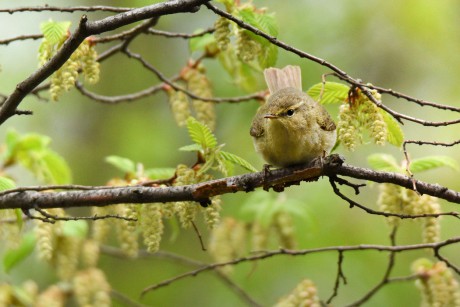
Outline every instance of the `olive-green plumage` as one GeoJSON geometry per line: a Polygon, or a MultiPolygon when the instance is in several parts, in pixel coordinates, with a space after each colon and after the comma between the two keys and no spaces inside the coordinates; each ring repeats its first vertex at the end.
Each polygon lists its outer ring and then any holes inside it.
{"type": "Polygon", "coordinates": [[[309,163],[314,159],[329,154],[336,141],[336,128],[335,124],[325,108],[301,90],[300,68],[296,66],[288,66],[283,69],[270,68],[264,72],[271,94],[267,102],[260,107],[253,120],[250,132],[257,152],[261,153],[265,161],[272,165],[282,167],[309,163]]]}

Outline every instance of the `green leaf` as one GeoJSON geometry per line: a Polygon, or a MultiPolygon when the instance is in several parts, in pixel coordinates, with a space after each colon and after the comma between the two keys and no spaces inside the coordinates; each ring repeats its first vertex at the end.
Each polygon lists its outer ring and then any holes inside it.
{"type": "Polygon", "coordinates": [[[51,44],[59,44],[63,41],[64,41],[67,36],[67,32],[71,24],[71,22],[57,22],[50,20],[46,22],[43,22],[40,26],[41,31],[43,34],[46,40],[51,44]]]}
{"type": "Polygon", "coordinates": [[[203,150],[202,146],[199,144],[192,144],[184,146],[183,146],[178,149],[181,151],[198,151],[203,150]]]}
{"type": "Polygon", "coordinates": [[[274,14],[273,13],[267,14],[269,13],[256,13],[255,17],[258,24],[254,26],[256,26],[263,31],[271,36],[275,36],[274,37],[278,36],[278,25],[274,14]]]}
{"type": "Polygon", "coordinates": [[[175,169],[173,168],[152,168],[144,171],[145,176],[149,177],[148,178],[153,180],[158,179],[164,179],[171,178],[175,173],[175,169]]]}
{"type": "Polygon", "coordinates": [[[214,164],[216,158],[216,154],[214,153],[212,153],[212,154],[207,157],[206,156],[206,161],[201,167],[197,173],[197,175],[199,175],[203,174],[209,170],[211,169],[214,164]]]}
{"type": "Polygon", "coordinates": [[[404,135],[402,130],[399,124],[390,114],[385,111],[379,108],[379,112],[382,114],[384,122],[386,123],[388,132],[387,139],[389,143],[397,147],[401,147],[404,140],[404,135]]]}
{"type": "Polygon", "coordinates": [[[350,89],[348,86],[340,83],[332,82],[325,82],[324,86],[323,94],[320,101],[321,90],[323,89],[323,83],[318,83],[314,85],[307,90],[307,94],[315,100],[320,102],[321,104],[340,103],[344,101],[348,98],[348,93],[350,89]]]}
{"type": "Polygon", "coordinates": [[[17,131],[13,129],[9,129],[7,132],[6,137],[5,144],[6,142],[6,148],[4,152],[2,154],[2,159],[6,162],[7,162],[13,159],[13,156],[15,152],[17,144],[18,143],[20,139],[20,135],[17,131]]]}
{"type": "Polygon", "coordinates": [[[55,152],[49,149],[47,149],[44,153],[42,157],[42,161],[44,170],[43,174],[46,182],[52,184],[67,184],[71,183],[72,179],[71,171],[67,163],[64,158],[55,152]]]}
{"type": "Polygon", "coordinates": [[[457,171],[459,170],[459,165],[457,161],[450,157],[446,156],[431,156],[412,160],[410,164],[410,168],[411,172],[415,173],[433,169],[444,166],[449,167],[457,171]]]}
{"type": "Polygon", "coordinates": [[[275,66],[277,61],[278,53],[278,49],[276,45],[270,44],[264,48],[258,58],[259,64],[262,68],[266,68],[275,66]]]}
{"type": "Polygon", "coordinates": [[[224,151],[219,151],[219,153],[218,153],[223,159],[233,163],[242,167],[251,172],[256,172],[259,171],[248,162],[242,158],[234,154],[224,151]]]}
{"type": "Polygon", "coordinates": [[[12,180],[6,177],[0,176],[0,191],[6,191],[4,190],[14,189],[16,186],[15,182],[12,180]]]}
{"type": "MultiPolygon", "coordinates": [[[[211,44],[216,43],[214,35],[210,33],[207,33],[207,34],[200,36],[195,37],[191,39],[190,39],[189,43],[190,51],[192,52],[205,50],[207,46],[211,44]]],[[[198,33],[202,31],[203,30],[198,30],[194,31],[194,33],[198,33]]]]}
{"type": "Polygon", "coordinates": [[[114,155],[112,155],[106,157],[104,161],[108,163],[125,173],[130,174],[136,173],[136,167],[135,162],[127,158],[122,157],[114,155]]]}
{"type": "Polygon", "coordinates": [[[88,224],[86,221],[82,220],[78,220],[74,221],[67,221],[63,224],[63,228],[62,232],[64,236],[80,238],[86,238],[88,231],[88,224]]]}
{"type": "Polygon", "coordinates": [[[194,143],[201,145],[203,149],[216,147],[217,143],[217,140],[209,128],[205,124],[201,123],[194,118],[190,116],[187,120],[187,126],[190,137],[194,143]]]}
{"type": "Polygon", "coordinates": [[[396,160],[392,155],[386,154],[373,154],[369,156],[368,155],[367,161],[368,159],[368,163],[373,169],[382,171],[397,172],[401,172],[401,168],[398,164],[396,160]]]}
{"type": "Polygon", "coordinates": [[[20,245],[16,248],[7,250],[3,258],[3,265],[5,272],[8,272],[17,265],[30,255],[33,251],[36,243],[36,238],[33,232],[29,232],[23,236],[20,245]]]}

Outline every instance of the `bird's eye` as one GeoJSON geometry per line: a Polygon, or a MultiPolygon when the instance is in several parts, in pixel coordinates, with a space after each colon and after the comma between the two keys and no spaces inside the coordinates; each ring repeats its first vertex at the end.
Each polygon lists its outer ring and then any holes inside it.
{"type": "Polygon", "coordinates": [[[288,116],[290,117],[294,115],[294,110],[293,109],[289,109],[289,111],[288,109],[286,113],[287,115],[288,116]]]}

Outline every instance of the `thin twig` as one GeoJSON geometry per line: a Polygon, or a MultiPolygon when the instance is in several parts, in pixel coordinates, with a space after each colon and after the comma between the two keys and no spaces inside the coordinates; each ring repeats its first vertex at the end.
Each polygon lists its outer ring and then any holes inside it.
{"type": "Polygon", "coordinates": [[[53,11],[66,12],[71,13],[79,11],[92,12],[102,11],[109,12],[113,12],[117,13],[124,12],[134,9],[133,8],[123,7],[104,6],[100,5],[94,6],[84,6],[62,7],[52,6],[44,5],[46,6],[26,7],[20,7],[9,9],[0,9],[0,13],[7,13],[11,14],[19,12],[34,12],[53,11]]]}
{"type": "Polygon", "coordinates": [[[14,37],[7,39],[0,40],[0,45],[7,45],[11,43],[12,42],[24,40],[30,40],[28,39],[36,40],[44,37],[43,36],[42,34],[34,34],[32,35],[22,35],[14,37]]]}
{"type": "Polygon", "coordinates": [[[199,240],[202,251],[206,251],[206,247],[205,247],[203,239],[201,234],[194,221],[191,222],[191,223],[195,232],[196,233],[199,240]]]}
{"type": "MultiPolygon", "coordinates": [[[[36,206],[33,208],[43,216],[43,217],[36,216],[29,214],[25,214],[31,219],[36,219],[44,221],[44,222],[53,223],[56,221],[66,221],[89,220],[93,220],[93,221],[97,220],[113,218],[128,221],[138,221],[136,220],[138,219],[134,218],[125,217],[117,215],[112,215],[110,214],[98,216],[98,215],[83,217],[63,216],[59,216],[50,214],[44,210],[36,206]]],[[[27,211],[24,212],[28,212],[28,209],[27,211]]]]}
{"type": "Polygon", "coordinates": [[[217,268],[229,265],[236,265],[242,263],[256,261],[282,255],[297,256],[301,256],[310,254],[335,251],[338,252],[344,252],[361,250],[371,251],[401,252],[425,249],[439,249],[460,242],[460,237],[454,237],[447,240],[439,242],[408,245],[398,245],[394,246],[382,245],[370,245],[364,244],[353,246],[333,246],[300,250],[290,250],[282,249],[274,251],[269,251],[246,257],[235,259],[231,261],[211,264],[185,273],[151,286],[146,287],[142,292],[142,296],[148,292],[168,285],[181,279],[192,276],[196,276],[206,271],[214,270],[217,268]]]}
{"type": "Polygon", "coordinates": [[[344,284],[347,284],[347,280],[346,277],[343,272],[343,265],[342,267],[344,257],[343,255],[343,251],[339,251],[338,263],[337,266],[338,266],[337,273],[333,290],[333,292],[329,298],[326,302],[326,304],[330,304],[332,302],[333,298],[337,296],[340,284],[340,280],[342,280],[344,284]]]}
{"type": "Polygon", "coordinates": [[[181,38],[188,39],[202,36],[206,34],[212,33],[216,30],[214,29],[216,28],[212,27],[193,34],[184,33],[170,32],[169,32],[150,28],[146,33],[154,35],[165,36],[163,37],[174,38],[181,38]]]}

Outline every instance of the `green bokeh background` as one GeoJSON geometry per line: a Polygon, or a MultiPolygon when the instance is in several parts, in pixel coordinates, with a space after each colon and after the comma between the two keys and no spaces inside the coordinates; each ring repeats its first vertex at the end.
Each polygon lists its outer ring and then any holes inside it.
{"type": "MultiPolygon", "coordinates": [[[[460,88],[457,81],[460,68],[460,3],[452,0],[441,1],[419,0],[397,1],[271,1],[253,1],[259,7],[264,6],[275,12],[279,25],[279,39],[295,47],[333,63],[354,77],[376,85],[397,90],[422,99],[459,106],[460,88]]],[[[179,147],[190,143],[185,129],[176,126],[165,95],[161,93],[133,102],[109,106],[92,101],[72,89],[56,103],[40,101],[29,95],[20,108],[34,110],[34,116],[15,116],[0,127],[1,138],[10,127],[24,133],[33,131],[50,136],[53,141],[52,148],[64,156],[71,165],[75,184],[100,185],[120,173],[103,161],[107,155],[119,155],[141,162],[147,167],[175,167],[178,163],[192,164],[195,157],[190,153],[177,151],[179,147]]],[[[289,188],[286,196],[301,201],[310,218],[308,222],[297,220],[296,225],[300,248],[364,244],[388,244],[389,228],[382,217],[369,215],[356,208],[351,209],[333,193],[326,179],[315,182],[289,188]]],[[[295,257],[280,256],[258,262],[238,265],[232,279],[263,305],[272,305],[305,277],[316,282],[321,299],[325,300],[331,295],[337,268],[337,253],[332,252],[295,257]]],[[[238,306],[244,303],[211,272],[188,278],[146,295],[142,302],[154,306],[238,306]]],[[[189,267],[155,258],[132,261],[103,256],[100,265],[107,275],[113,288],[135,299],[142,288],[187,271],[189,267]]],[[[218,104],[216,134],[227,150],[243,157],[260,169],[264,163],[254,151],[248,131],[258,103],[251,101],[234,104],[218,104]]],[[[385,253],[367,251],[346,253],[343,268],[349,284],[341,289],[333,305],[342,306],[359,298],[379,281],[384,271],[387,257],[385,253]]],[[[101,65],[101,81],[90,89],[100,94],[117,95],[136,92],[159,82],[154,75],[142,69],[138,63],[118,54],[101,65]]],[[[36,69],[38,42],[28,40],[0,46],[0,93],[8,95],[16,85],[36,69]]],[[[186,64],[189,54],[187,42],[181,39],[168,39],[155,36],[144,36],[133,43],[130,48],[139,53],[167,76],[175,75],[186,64]]],[[[39,32],[39,24],[51,18],[60,21],[71,20],[74,28],[83,13],[26,13],[0,14],[0,39],[39,32]]],[[[387,286],[376,294],[365,306],[417,306],[421,300],[413,282],[402,282],[387,286]]],[[[56,279],[50,267],[31,257],[8,274],[0,273],[1,280],[19,283],[28,279],[36,279],[42,289],[56,279]]],[[[160,19],[157,28],[170,31],[187,32],[212,25],[216,17],[204,7],[198,13],[167,16],[160,19]]],[[[168,228],[161,248],[203,261],[210,261],[209,255],[202,251],[194,231],[182,231],[176,241],[169,242],[168,228]]],[[[459,138],[458,126],[435,128],[406,123],[403,128],[407,139],[451,142],[459,138]]],[[[397,111],[432,121],[445,121],[459,118],[457,114],[418,107],[407,101],[383,95],[383,102],[397,111]]],[[[302,66],[304,88],[321,81],[321,75],[330,71],[317,64],[280,50],[277,66],[292,64],[302,66]]],[[[216,95],[225,97],[246,94],[234,86],[231,79],[214,60],[205,60],[205,64],[216,95]]],[[[399,149],[365,144],[352,153],[339,149],[350,164],[367,167],[366,156],[376,152],[392,153],[400,161],[404,156],[399,149]]],[[[458,174],[448,168],[422,173],[417,178],[460,190],[458,174]]],[[[397,238],[399,244],[421,244],[420,224],[412,221],[404,221],[397,238]]],[[[425,250],[397,254],[394,276],[410,275],[410,263],[419,257],[430,256],[425,250]]],[[[458,159],[459,148],[423,147],[409,146],[411,158],[442,154],[458,159]]],[[[49,5],[88,5],[145,6],[149,1],[47,1],[49,5]]],[[[240,209],[247,198],[246,194],[224,195],[224,216],[241,216],[240,209]]],[[[355,200],[375,209],[377,185],[369,184],[355,200]]],[[[454,218],[443,218],[442,223],[442,239],[458,235],[454,218]]],[[[14,168],[14,175],[19,185],[38,184],[25,171],[14,168]]],[[[0,8],[43,5],[41,1],[1,1],[0,8]]],[[[459,247],[445,249],[444,255],[455,261],[459,247]]],[[[442,202],[443,211],[457,210],[457,206],[442,202]]],[[[89,13],[90,21],[110,14],[106,13],[89,13]]],[[[327,109],[336,117],[338,106],[330,105],[327,109]]],[[[210,235],[201,224],[205,239],[210,235]]],[[[100,52],[108,46],[98,46],[100,52]]]]}

